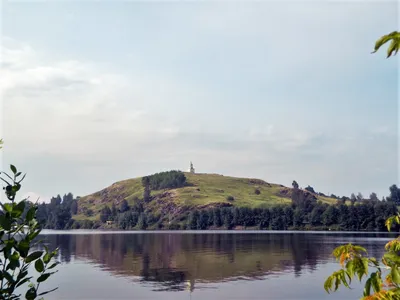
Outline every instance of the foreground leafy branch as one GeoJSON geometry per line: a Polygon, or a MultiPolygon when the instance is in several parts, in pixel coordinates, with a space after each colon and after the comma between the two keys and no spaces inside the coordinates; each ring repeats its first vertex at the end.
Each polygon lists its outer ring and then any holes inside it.
{"type": "MultiPolygon", "coordinates": [[[[379,299],[388,299],[386,300],[400,299],[400,237],[385,244],[385,252],[380,262],[375,257],[364,257],[367,253],[366,249],[360,246],[356,246],[351,244],[339,246],[332,253],[340,263],[342,268],[334,273],[326,279],[324,286],[325,290],[329,293],[338,289],[341,284],[350,289],[350,284],[356,277],[360,282],[366,278],[362,299],[366,300],[379,299]]],[[[400,214],[389,218],[386,223],[389,232],[394,223],[400,224],[400,214]]]]}
{"type": "MultiPolygon", "coordinates": [[[[41,242],[35,240],[42,230],[36,219],[37,205],[32,205],[25,199],[19,202],[15,201],[16,196],[21,187],[21,183],[25,177],[15,166],[11,165],[11,175],[4,172],[0,172],[0,180],[5,184],[3,188],[8,201],[5,203],[0,203],[1,208],[0,213],[0,299],[21,299],[21,294],[17,292],[22,289],[26,290],[25,295],[25,299],[29,300],[36,299],[57,289],[53,289],[39,293],[39,286],[44,282],[53,274],[58,271],[52,271],[59,263],[54,259],[57,254],[57,249],[51,252],[45,245],[43,250],[31,251],[32,248],[36,248],[41,242]],[[31,264],[36,272],[36,280],[32,275],[32,271],[31,264]]],[[[0,147],[1,149],[2,140],[0,140],[0,147]]]]}
{"type": "Polygon", "coordinates": [[[385,44],[389,42],[390,42],[389,46],[387,50],[387,58],[397,54],[400,48],[400,32],[396,31],[394,31],[390,33],[381,37],[381,38],[376,41],[373,53],[375,53],[385,44]]]}
{"type": "MultiPolygon", "coordinates": [[[[366,249],[362,247],[350,244],[337,247],[332,253],[340,263],[342,268],[334,273],[326,279],[324,286],[325,290],[329,293],[332,291],[337,291],[341,284],[350,289],[350,284],[356,276],[360,282],[365,278],[366,279],[363,292],[362,300],[400,300],[400,236],[385,245],[385,252],[380,261],[372,257],[364,257],[367,253],[366,249]]],[[[390,41],[387,51],[387,58],[396,55],[400,48],[400,32],[394,31],[389,34],[383,36],[376,41],[373,53],[376,53],[382,46],[390,41]]],[[[385,224],[389,232],[395,223],[400,224],[400,214],[387,218],[385,224]]]]}

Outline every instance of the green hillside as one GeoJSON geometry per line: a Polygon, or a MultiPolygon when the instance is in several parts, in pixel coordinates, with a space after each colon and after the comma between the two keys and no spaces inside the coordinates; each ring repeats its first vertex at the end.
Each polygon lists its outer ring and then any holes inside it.
{"type": "MultiPolygon", "coordinates": [[[[152,200],[146,204],[146,209],[154,213],[163,215],[168,214],[176,215],[194,208],[203,208],[220,206],[257,207],[270,207],[279,204],[291,203],[291,189],[281,185],[269,183],[259,179],[237,178],[214,174],[199,174],[185,173],[187,180],[187,186],[181,188],[155,191],[151,192],[152,200]],[[233,199],[227,200],[230,195],[233,199]],[[258,190],[259,194],[255,192],[258,190]]],[[[110,208],[113,202],[118,207],[124,199],[131,205],[143,198],[144,189],[142,185],[142,178],[135,178],[122,181],[115,183],[109,187],[90,195],[80,198],[78,204],[78,215],[74,216],[75,220],[89,219],[94,220],[99,219],[100,210],[107,204],[110,208]]],[[[316,199],[326,203],[336,203],[335,199],[320,196],[315,194],[316,199]]]]}

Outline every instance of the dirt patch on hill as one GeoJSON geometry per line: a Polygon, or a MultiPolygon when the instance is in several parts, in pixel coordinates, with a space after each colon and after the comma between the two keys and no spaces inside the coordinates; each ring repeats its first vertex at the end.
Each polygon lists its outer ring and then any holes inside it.
{"type": "MultiPolygon", "coordinates": [[[[123,186],[117,183],[116,183],[111,186],[107,188],[86,197],[86,202],[87,202],[92,205],[96,205],[104,203],[110,204],[114,203],[117,207],[127,196],[129,196],[127,192],[125,191],[123,186]]],[[[82,210],[79,206],[78,211],[82,210]]]]}
{"type": "Polygon", "coordinates": [[[156,202],[159,207],[160,207],[162,216],[163,215],[178,215],[184,213],[187,209],[187,208],[180,206],[179,206],[174,202],[178,197],[177,192],[174,190],[170,190],[162,193],[158,195],[153,197],[152,201],[156,202]]]}
{"type": "MultiPolygon", "coordinates": [[[[284,188],[280,190],[277,195],[281,197],[290,198],[292,197],[293,189],[291,188],[284,188]]],[[[316,201],[317,199],[316,195],[308,191],[304,190],[300,190],[303,194],[304,199],[314,200],[316,201]]]]}
{"type": "Polygon", "coordinates": [[[218,208],[229,207],[234,206],[230,203],[221,202],[211,203],[206,205],[192,206],[191,207],[178,205],[174,202],[178,197],[177,191],[173,190],[169,190],[171,191],[166,191],[159,195],[156,196],[151,200],[156,202],[158,207],[160,207],[161,212],[162,216],[169,215],[172,217],[184,214],[195,209],[201,210],[205,209],[218,208]]]}
{"type": "Polygon", "coordinates": [[[279,196],[287,198],[291,198],[292,194],[292,189],[288,188],[283,188],[285,189],[281,189],[278,193],[278,197],[279,196]]]}

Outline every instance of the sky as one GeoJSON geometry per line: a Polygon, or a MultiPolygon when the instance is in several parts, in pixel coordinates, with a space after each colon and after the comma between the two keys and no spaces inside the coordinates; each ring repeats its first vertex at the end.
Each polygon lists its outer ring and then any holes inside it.
{"type": "Polygon", "coordinates": [[[385,59],[386,49],[371,55],[375,41],[382,35],[399,28],[399,4],[395,1],[281,1],[5,1],[0,4],[1,33],[0,48],[1,52],[0,87],[1,96],[0,135],[6,143],[0,155],[3,171],[12,163],[27,174],[21,193],[46,201],[52,196],[71,192],[78,197],[90,194],[121,180],[173,169],[187,170],[192,160],[197,172],[256,178],[289,186],[295,179],[303,188],[310,184],[316,191],[343,196],[361,192],[365,197],[374,191],[380,197],[389,195],[389,185],[399,184],[399,153],[398,58],[385,59]]]}

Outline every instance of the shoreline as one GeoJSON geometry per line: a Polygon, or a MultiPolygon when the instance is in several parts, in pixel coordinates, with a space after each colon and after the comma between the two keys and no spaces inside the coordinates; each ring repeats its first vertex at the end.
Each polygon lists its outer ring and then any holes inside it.
{"type": "Polygon", "coordinates": [[[400,234],[400,232],[370,231],[344,231],[310,230],[256,230],[252,229],[240,230],[132,230],[110,229],[67,229],[63,230],[51,229],[43,229],[40,235],[49,233],[53,234],[84,233],[91,233],[108,234],[119,233],[117,234],[136,233],[140,234],[147,233],[160,233],[193,234],[241,234],[245,233],[268,234],[291,234],[295,233],[318,234],[333,234],[331,235],[340,234],[377,234],[396,235],[400,234]]]}

